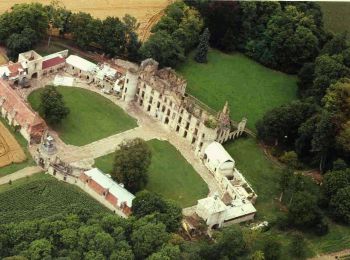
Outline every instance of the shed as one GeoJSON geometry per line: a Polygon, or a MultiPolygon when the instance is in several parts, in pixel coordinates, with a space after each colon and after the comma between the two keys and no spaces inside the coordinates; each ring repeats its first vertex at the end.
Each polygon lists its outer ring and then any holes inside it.
{"type": "Polygon", "coordinates": [[[66,59],[66,63],[74,68],[78,69],[85,72],[93,72],[97,67],[97,65],[87,60],[75,55],[71,55],[66,59]]]}
{"type": "Polygon", "coordinates": [[[132,206],[132,202],[135,197],[134,195],[127,190],[120,184],[118,184],[115,182],[109,177],[97,168],[94,168],[90,170],[85,172],[85,175],[89,177],[95,182],[99,185],[106,190],[108,190],[108,193],[112,195],[116,198],[117,198],[117,207],[121,207],[123,203],[127,203],[126,204],[130,209],[132,206]]]}

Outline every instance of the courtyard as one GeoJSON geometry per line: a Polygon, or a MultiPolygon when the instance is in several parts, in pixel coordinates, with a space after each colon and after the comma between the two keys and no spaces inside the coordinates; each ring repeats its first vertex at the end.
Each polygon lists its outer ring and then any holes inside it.
{"type": "Polygon", "coordinates": [[[296,81],[296,77],[272,70],[263,66],[240,53],[226,54],[217,50],[211,49],[208,54],[208,63],[204,64],[197,63],[193,59],[193,52],[187,59],[184,65],[179,68],[178,72],[184,76],[188,83],[187,88],[188,93],[194,96],[207,105],[217,111],[221,110],[227,100],[231,109],[231,118],[236,121],[240,121],[245,116],[248,120],[247,125],[251,130],[255,131],[255,123],[263,116],[265,112],[273,108],[286,103],[296,98],[296,92],[297,88],[296,81]]]}
{"type": "MultiPolygon", "coordinates": [[[[131,129],[137,126],[136,120],[131,117],[115,104],[101,95],[85,89],[59,86],[57,90],[61,93],[66,104],[70,108],[70,113],[67,118],[62,121],[62,124],[54,129],[65,143],[77,146],[82,146],[109,136],[115,134],[131,129]]],[[[40,103],[40,95],[44,89],[39,89],[34,91],[28,96],[28,100],[34,110],[38,111],[40,103]]]]}
{"type": "MultiPolygon", "coordinates": [[[[183,208],[195,205],[198,199],[205,197],[208,193],[208,187],[201,177],[197,174],[193,167],[187,162],[177,149],[168,142],[155,139],[148,141],[148,143],[152,152],[152,161],[149,170],[149,181],[146,189],[160,194],[166,198],[174,200],[183,208]]],[[[113,159],[114,153],[97,158],[94,165],[106,173],[111,172],[113,167],[113,159]]]]}

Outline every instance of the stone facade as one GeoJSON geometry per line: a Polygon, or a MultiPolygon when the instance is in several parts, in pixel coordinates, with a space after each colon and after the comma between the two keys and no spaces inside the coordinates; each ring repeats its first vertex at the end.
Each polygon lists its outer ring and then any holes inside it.
{"type": "Polygon", "coordinates": [[[247,119],[243,119],[236,127],[230,120],[228,104],[226,103],[222,111],[217,114],[209,108],[191,96],[186,93],[186,80],[176,74],[175,71],[169,68],[165,68],[158,70],[158,63],[150,58],[142,62],[138,71],[134,71],[128,70],[126,77],[122,94],[122,99],[128,102],[135,102],[141,109],[154,118],[170,128],[175,133],[181,136],[191,144],[196,154],[202,157],[204,148],[209,144],[216,140],[221,143],[239,136],[243,133],[247,119]]]}

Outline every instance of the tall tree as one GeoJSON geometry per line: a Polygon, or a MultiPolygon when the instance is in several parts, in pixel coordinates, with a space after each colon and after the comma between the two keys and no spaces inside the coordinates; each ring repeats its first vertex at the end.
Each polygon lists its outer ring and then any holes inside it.
{"type": "Polygon", "coordinates": [[[208,28],[206,28],[203,33],[200,37],[199,44],[197,48],[196,53],[194,59],[199,63],[206,63],[207,61],[207,56],[209,47],[209,43],[210,33],[208,28]]]}
{"type": "Polygon", "coordinates": [[[134,193],[142,189],[146,186],[148,179],[148,169],[151,162],[151,151],[146,142],[143,139],[137,138],[132,140],[124,141],[115,152],[114,166],[113,168],[112,177],[118,181],[118,182],[123,183],[128,190],[134,193]]]}
{"type": "Polygon", "coordinates": [[[60,124],[63,119],[67,117],[70,111],[68,107],[67,108],[64,102],[63,97],[57,90],[56,87],[52,86],[47,86],[43,91],[41,95],[41,100],[39,109],[40,113],[44,118],[50,125],[56,125],[60,124]]]}

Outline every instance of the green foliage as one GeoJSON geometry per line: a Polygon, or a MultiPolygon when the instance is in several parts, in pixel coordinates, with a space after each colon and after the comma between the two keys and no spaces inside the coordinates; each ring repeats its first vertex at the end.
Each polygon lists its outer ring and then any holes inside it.
{"type": "Polygon", "coordinates": [[[37,3],[32,3],[28,4],[16,4],[12,7],[10,12],[6,12],[0,16],[0,41],[4,43],[11,35],[15,33],[17,34],[24,31],[24,30],[29,29],[35,34],[31,35],[36,39],[42,39],[46,32],[48,25],[48,18],[45,7],[41,4],[37,3]]]}
{"type": "Polygon", "coordinates": [[[281,246],[282,248],[280,241],[277,240],[277,239],[270,237],[268,237],[264,242],[263,250],[264,256],[265,259],[274,260],[280,259],[281,253],[281,246]]]}
{"type": "Polygon", "coordinates": [[[41,114],[48,124],[53,125],[59,125],[63,119],[65,119],[68,115],[70,111],[68,107],[65,104],[62,94],[59,93],[54,86],[47,86],[41,94],[41,101],[40,105],[39,110],[41,114]]]}
{"type": "Polygon", "coordinates": [[[143,189],[147,185],[148,179],[148,169],[150,165],[152,155],[149,146],[143,139],[137,138],[132,140],[126,141],[119,145],[119,148],[115,152],[115,157],[113,169],[113,172],[111,172],[112,177],[116,179],[118,183],[122,183],[125,185],[126,189],[134,193],[143,189]]]}
{"type": "Polygon", "coordinates": [[[20,34],[16,33],[11,34],[8,38],[6,42],[7,47],[8,51],[8,55],[12,60],[16,60],[18,56],[19,53],[25,52],[31,49],[38,41],[38,39],[36,35],[36,31],[30,28],[25,28],[20,34]]]}
{"type": "MultiPolygon", "coordinates": [[[[78,146],[85,145],[90,143],[127,130],[137,126],[136,120],[128,115],[125,111],[111,101],[97,93],[85,89],[60,86],[57,88],[58,92],[62,94],[65,103],[70,110],[68,117],[63,120],[59,126],[53,128],[59,133],[60,137],[66,144],[70,144],[78,146]],[[96,126],[98,126],[98,130],[96,130],[96,126]]],[[[42,88],[29,93],[28,100],[34,110],[39,111],[40,99],[41,93],[45,90],[42,88]]]]}
{"type": "MultiPolygon", "coordinates": [[[[195,205],[198,199],[202,198],[208,194],[208,189],[207,185],[203,180],[177,149],[168,142],[154,139],[147,142],[152,152],[151,164],[149,168],[149,178],[148,183],[145,189],[159,194],[165,198],[174,201],[183,208],[195,205]],[[174,161],[176,161],[176,167],[173,167],[174,161]]],[[[110,173],[113,169],[114,154],[112,153],[95,159],[95,166],[106,173],[110,173]]]]}
{"type": "Polygon", "coordinates": [[[288,208],[288,221],[294,226],[301,228],[306,227],[306,228],[311,227],[315,227],[320,221],[322,217],[321,212],[317,205],[317,198],[313,195],[308,192],[304,191],[300,191],[295,193],[290,204],[288,208]]]}
{"type": "Polygon", "coordinates": [[[133,250],[137,259],[143,259],[152,254],[152,253],[157,251],[168,242],[169,238],[169,234],[166,233],[166,228],[164,224],[160,223],[150,223],[146,220],[140,219],[135,222],[136,228],[135,227],[131,235],[131,239],[133,247],[133,250]]]}
{"type": "Polygon", "coordinates": [[[282,156],[279,157],[279,160],[284,163],[288,166],[292,168],[296,169],[300,168],[300,164],[298,160],[298,157],[295,151],[287,151],[289,152],[284,152],[282,156]]]}
{"type": "Polygon", "coordinates": [[[298,129],[305,120],[309,117],[315,112],[315,108],[312,104],[304,102],[299,101],[295,101],[290,103],[271,110],[265,114],[262,120],[258,121],[256,125],[258,132],[258,138],[268,143],[273,144],[282,144],[291,147],[294,143],[298,135],[298,129]]]}
{"type": "Polygon", "coordinates": [[[200,33],[202,29],[203,22],[198,12],[194,9],[182,2],[178,1],[166,7],[165,14],[155,26],[151,30],[153,33],[140,49],[140,53],[143,58],[152,58],[158,61],[161,66],[168,66],[175,67],[184,60],[184,54],[191,50],[198,41],[200,33]]]}
{"type": "Polygon", "coordinates": [[[168,232],[174,232],[178,230],[180,226],[182,218],[182,209],[173,202],[168,200],[163,199],[160,195],[150,192],[146,191],[142,191],[137,193],[132,206],[133,215],[138,218],[144,217],[144,216],[153,214],[157,219],[166,225],[168,232]]]}
{"type": "Polygon", "coordinates": [[[152,34],[146,42],[142,46],[140,49],[141,56],[144,58],[152,58],[158,61],[161,66],[167,66],[174,67],[178,65],[185,58],[183,49],[180,45],[180,43],[169,34],[164,31],[159,31],[159,32],[152,34]]]}
{"type": "Polygon", "coordinates": [[[214,244],[206,245],[204,244],[202,248],[200,253],[202,258],[207,259],[235,259],[240,256],[246,253],[246,243],[244,239],[242,231],[238,226],[233,225],[223,229],[221,232],[216,233],[214,238],[215,242],[214,244]]]}
{"type": "Polygon", "coordinates": [[[210,33],[208,28],[206,28],[203,33],[200,37],[199,42],[194,59],[199,63],[207,63],[207,57],[209,46],[210,33]]]}
{"type": "Polygon", "coordinates": [[[337,220],[341,220],[345,223],[350,224],[350,184],[346,187],[338,190],[336,194],[331,198],[329,206],[332,211],[332,213],[337,220]]]}
{"type": "Polygon", "coordinates": [[[301,234],[297,233],[293,235],[292,241],[290,245],[290,254],[295,257],[299,259],[305,259],[306,255],[306,249],[305,240],[303,236],[301,234]]]}

